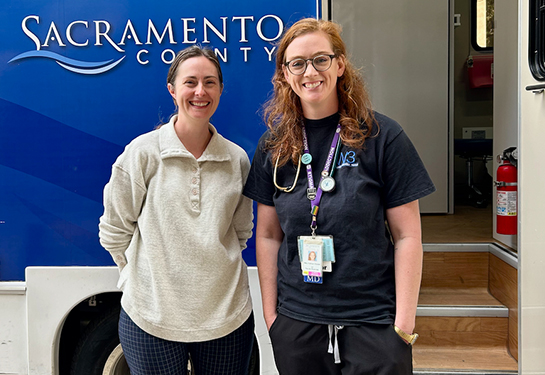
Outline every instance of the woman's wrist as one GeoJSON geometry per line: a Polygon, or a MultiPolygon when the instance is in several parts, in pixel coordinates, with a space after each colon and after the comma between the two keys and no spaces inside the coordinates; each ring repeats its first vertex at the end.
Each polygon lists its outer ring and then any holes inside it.
{"type": "Polygon", "coordinates": [[[394,325],[398,327],[400,329],[408,334],[412,334],[414,330],[415,326],[415,319],[400,319],[396,318],[394,325]]]}

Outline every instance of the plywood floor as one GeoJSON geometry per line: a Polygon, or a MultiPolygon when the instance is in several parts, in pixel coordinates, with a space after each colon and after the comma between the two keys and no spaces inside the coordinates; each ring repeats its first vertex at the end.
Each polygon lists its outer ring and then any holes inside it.
{"type": "Polygon", "coordinates": [[[471,206],[455,206],[455,210],[454,214],[422,214],[422,234],[424,243],[456,243],[495,242],[492,236],[492,206],[490,205],[486,208],[475,208],[471,206]]]}
{"type": "Polygon", "coordinates": [[[506,348],[484,348],[450,349],[434,348],[426,349],[418,348],[418,341],[413,351],[413,365],[416,370],[434,369],[435,370],[453,370],[460,371],[464,370],[468,371],[475,370],[482,372],[487,371],[511,371],[516,375],[518,368],[518,363],[511,357],[506,348]]]}
{"type": "Polygon", "coordinates": [[[471,288],[461,289],[439,288],[422,288],[419,295],[418,304],[422,306],[432,306],[436,305],[443,306],[502,306],[504,305],[500,302],[489,293],[487,288],[471,288]]]}

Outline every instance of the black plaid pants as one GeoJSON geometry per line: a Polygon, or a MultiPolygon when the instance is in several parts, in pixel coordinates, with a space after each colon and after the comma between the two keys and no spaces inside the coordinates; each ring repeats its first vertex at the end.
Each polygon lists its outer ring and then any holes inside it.
{"type": "Polygon", "coordinates": [[[187,375],[188,360],[190,355],[194,373],[201,375],[247,375],[254,336],[254,320],[253,313],[243,325],[225,337],[209,341],[187,343],[170,341],[158,338],[147,333],[138,327],[122,308],[119,323],[119,336],[124,353],[132,375],[187,375]]]}

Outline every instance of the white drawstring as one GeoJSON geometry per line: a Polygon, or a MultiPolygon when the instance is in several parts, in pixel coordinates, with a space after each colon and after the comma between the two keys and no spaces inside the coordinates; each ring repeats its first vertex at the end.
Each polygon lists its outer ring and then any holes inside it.
{"type": "Polygon", "coordinates": [[[328,325],[329,343],[328,349],[328,353],[333,353],[332,337],[333,331],[333,325],[328,325]]]}
{"type": "Polygon", "coordinates": [[[336,364],[342,363],[341,362],[340,357],[340,353],[338,343],[338,331],[344,328],[344,326],[330,325],[328,325],[329,341],[328,349],[328,353],[333,354],[334,354],[334,359],[336,364]],[[333,333],[334,331],[335,341],[334,345],[333,347],[332,340],[333,333]]]}

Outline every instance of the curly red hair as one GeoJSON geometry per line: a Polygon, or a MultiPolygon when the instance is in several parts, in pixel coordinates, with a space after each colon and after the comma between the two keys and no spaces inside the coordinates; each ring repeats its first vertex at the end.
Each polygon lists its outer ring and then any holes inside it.
{"type": "Polygon", "coordinates": [[[278,166],[283,166],[290,160],[296,165],[301,154],[303,113],[300,100],[284,77],[283,67],[286,50],[292,41],[300,36],[315,32],[322,32],[326,34],[331,44],[334,55],[345,60],[345,72],[337,81],[341,130],[341,139],[343,144],[358,149],[362,148],[365,140],[371,133],[374,120],[370,99],[362,78],[359,73],[347,59],[346,46],[341,37],[341,27],[334,22],[310,18],[306,18],[296,22],[285,32],[277,47],[276,60],[276,68],[272,81],[274,89],[274,96],[265,104],[264,113],[264,119],[270,131],[270,136],[266,144],[267,149],[271,151],[273,160],[278,160],[278,166]],[[366,124],[363,128],[360,123],[366,124]]]}

